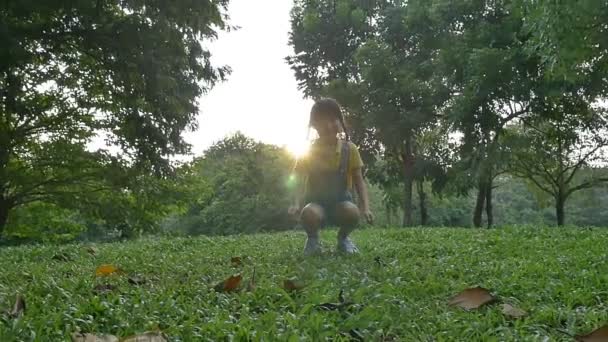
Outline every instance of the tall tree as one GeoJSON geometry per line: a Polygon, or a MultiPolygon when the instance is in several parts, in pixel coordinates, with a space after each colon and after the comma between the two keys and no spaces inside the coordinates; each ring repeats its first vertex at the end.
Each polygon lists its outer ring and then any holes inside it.
{"type": "Polygon", "coordinates": [[[255,141],[239,133],[220,140],[208,149],[201,158],[195,160],[192,166],[198,177],[208,185],[208,189],[200,193],[197,200],[193,201],[183,220],[183,226],[191,233],[207,233],[224,234],[247,233],[285,229],[289,227],[285,207],[291,191],[288,180],[294,160],[284,149],[255,141]]]}
{"type": "Polygon", "coordinates": [[[370,2],[366,1],[343,0],[335,2],[335,6],[321,4],[317,1],[296,2],[292,17],[292,38],[295,54],[288,59],[307,94],[314,96],[329,95],[337,98],[346,108],[353,125],[355,139],[367,154],[374,157],[380,153],[388,158],[393,158],[400,164],[404,194],[404,226],[412,225],[412,199],[416,160],[422,159],[415,156],[416,135],[425,128],[433,126],[437,121],[437,112],[447,95],[440,78],[434,77],[435,50],[442,36],[428,23],[433,20],[429,15],[430,6],[424,1],[411,1],[406,4],[387,1],[370,2]]]}
{"type": "Polygon", "coordinates": [[[460,146],[460,154],[463,159],[462,166],[476,178],[477,198],[473,216],[473,225],[481,226],[483,209],[487,208],[488,220],[491,226],[492,193],[493,182],[497,175],[495,154],[500,150],[499,139],[505,125],[519,117],[529,115],[534,98],[533,92],[542,75],[539,71],[537,57],[526,53],[524,46],[527,36],[523,26],[524,22],[522,12],[515,1],[453,1],[443,0],[438,2],[435,13],[451,37],[450,43],[443,46],[440,52],[442,71],[452,91],[452,97],[448,103],[446,110],[449,119],[455,130],[463,135],[463,140],[460,146]]]}
{"type": "Polygon", "coordinates": [[[119,147],[122,155],[132,164],[161,173],[169,169],[168,156],[187,152],[189,147],[180,135],[184,130],[195,128],[198,111],[197,98],[225,76],[228,69],[213,67],[201,42],[216,37],[216,30],[227,28],[225,11],[228,0],[206,0],[193,2],[127,1],[91,1],[74,2],[54,1],[9,1],[0,6],[0,39],[2,46],[0,53],[0,233],[5,224],[11,209],[28,202],[51,199],[58,194],[66,194],[65,186],[80,182],[84,187],[80,191],[88,190],[87,184],[99,176],[99,167],[109,163],[107,152],[89,152],[90,141],[98,134],[105,136],[108,143],[119,147]]]}
{"type": "Polygon", "coordinates": [[[547,102],[547,115],[536,120],[526,120],[520,125],[511,128],[505,138],[512,147],[511,173],[527,180],[553,198],[558,226],[563,226],[566,221],[565,203],[575,192],[591,188],[603,182],[608,182],[605,170],[601,169],[608,160],[608,115],[605,109],[594,108],[576,94],[561,95],[556,101],[547,102]]]}

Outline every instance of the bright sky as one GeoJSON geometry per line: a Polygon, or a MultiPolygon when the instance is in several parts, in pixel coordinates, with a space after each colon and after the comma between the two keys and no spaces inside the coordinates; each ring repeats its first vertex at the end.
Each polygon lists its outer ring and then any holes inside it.
{"type": "Polygon", "coordinates": [[[210,47],[213,65],[228,65],[233,69],[226,82],[219,84],[200,100],[199,130],[185,134],[186,140],[193,145],[193,154],[198,155],[214,142],[229,134],[239,131],[257,140],[282,146],[284,145],[293,150],[305,144],[308,114],[313,101],[303,99],[303,94],[298,90],[294,74],[285,61],[285,57],[291,54],[292,50],[288,44],[288,36],[290,28],[289,17],[292,1],[288,0],[267,0],[262,2],[249,0],[231,0],[229,7],[230,24],[241,29],[227,33],[222,32],[210,47]]]}

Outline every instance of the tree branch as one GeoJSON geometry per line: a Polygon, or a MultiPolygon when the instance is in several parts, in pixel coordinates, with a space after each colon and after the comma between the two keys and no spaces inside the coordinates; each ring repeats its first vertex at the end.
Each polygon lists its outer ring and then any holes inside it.
{"type": "Polygon", "coordinates": [[[577,186],[569,189],[566,193],[566,197],[577,191],[585,189],[590,188],[600,183],[607,182],[608,182],[608,178],[597,178],[585,182],[580,184],[577,186]]]}
{"type": "Polygon", "coordinates": [[[596,146],[593,150],[588,153],[578,161],[578,163],[571,167],[569,167],[565,168],[564,173],[568,171],[568,170],[572,168],[571,174],[569,176],[566,181],[566,184],[570,182],[573,178],[576,173],[585,163],[588,157],[590,156],[599,150],[599,149],[604,146],[596,146]]]}

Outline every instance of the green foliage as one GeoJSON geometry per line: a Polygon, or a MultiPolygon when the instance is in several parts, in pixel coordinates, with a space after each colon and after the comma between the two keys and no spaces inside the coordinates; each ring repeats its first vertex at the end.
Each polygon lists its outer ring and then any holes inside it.
{"type": "Polygon", "coordinates": [[[51,242],[50,243],[71,241],[87,229],[83,217],[76,211],[60,207],[56,205],[42,202],[34,202],[19,208],[12,213],[11,220],[4,233],[7,240],[51,242]]]}
{"type": "Polygon", "coordinates": [[[594,109],[576,94],[567,95],[563,94],[556,103],[548,103],[547,113],[551,116],[541,120],[525,121],[524,125],[511,127],[504,140],[511,148],[510,169],[513,174],[528,180],[543,192],[554,200],[558,225],[565,224],[565,203],[573,193],[593,187],[608,180],[605,170],[600,167],[606,159],[608,119],[608,113],[602,109],[594,109]],[[574,111],[578,115],[571,115],[574,111]]]}
{"type": "Polygon", "coordinates": [[[527,49],[542,56],[543,65],[552,79],[565,80],[570,82],[589,81],[587,90],[590,94],[599,92],[606,95],[606,81],[604,76],[608,68],[608,61],[605,56],[608,51],[608,44],[605,37],[608,28],[605,24],[608,20],[608,6],[607,2],[590,0],[557,2],[545,0],[531,2],[523,1],[521,5],[527,16],[526,28],[529,33],[530,37],[526,44],[527,49]]]}
{"type": "Polygon", "coordinates": [[[104,168],[113,162],[105,151],[92,152],[86,148],[97,134],[120,149],[121,157],[142,170],[154,170],[157,174],[170,172],[169,156],[190,149],[180,134],[185,130],[195,128],[198,111],[197,98],[225,76],[228,69],[211,66],[209,53],[201,44],[216,36],[216,31],[226,28],[224,11],[228,0],[163,3],[159,1],[128,0],[124,1],[79,1],[67,3],[60,1],[22,1],[6,3],[0,10],[0,40],[3,44],[0,59],[0,231],[4,226],[10,210],[34,201],[55,201],[56,197],[91,191],[89,186],[108,172],[104,168]]]}
{"type": "Polygon", "coordinates": [[[294,160],[286,151],[277,147],[260,143],[237,133],[218,142],[208,149],[203,156],[193,163],[192,169],[198,179],[205,181],[206,189],[200,192],[194,202],[190,204],[188,211],[177,224],[178,228],[192,234],[232,234],[287,229],[290,225],[287,220],[286,209],[290,196],[289,177],[294,160]]]}
{"type": "MultiPolygon", "coordinates": [[[[172,341],[219,340],[347,340],[339,334],[355,329],[366,340],[453,340],[468,341],[491,340],[564,340],[563,330],[576,334],[590,332],[607,321],[602,284],[606,281],[605,241],[608,237],[606,229],[571,229],[523,227],[489,231],[447,228],[371,229],[355,232],[353,236],[363,252],[362,256],[346,257],[331,255],[315,258],[302,258],[303,233],[261,234],[243,237],[158,238],[98,245],[95,258],[78,245],[3,248],[0,255],[0,309],[10,308],[17,292],[24,296],[27,308],[24,316],[17,320],[0,320],[0,340],[5,341],[66,340],[73,331],[107,333],[123,337],[148,330],[162,329],[172,341]],[[491,289],[494,293],[531,314],[514,322],[503,316],[499,305],[491,305],[473,313],[450,307],[446,304],[454,294],[475,285],[491,289]],[[218,293],[212,287],[234,273],[242,273],[246,282],[251,276],[255,266],[257,285],[256,292],[218,293]],[[347,312],[319,311],[313,306],[327,302],[336,302],[340,290],[344,290],[345,299],[358,304],[347,312]],[[106,262],[123,268],[127,274],[98,278],[93,277],[96,267],[106,262]],[[296,277],[308,285],[295,296],[281,289],[282,280],[296,277]],[[96,294],[92,288],[103,284],[115,285],[117,290],[96,294]],[[243,255],[243,267],[231,268],[230,258],[243,255]],[[128,277],[138,275],[145,280],[143,285],[129,284],[128,277]],[[60,252],[74,261],[65,262],[51,259],[60,252]],[[598,284],[584,287],[580,284],[598,284]]],[[[324,232],[321,237],[328,246],[335,241],[336,232],[324,232]]]]}

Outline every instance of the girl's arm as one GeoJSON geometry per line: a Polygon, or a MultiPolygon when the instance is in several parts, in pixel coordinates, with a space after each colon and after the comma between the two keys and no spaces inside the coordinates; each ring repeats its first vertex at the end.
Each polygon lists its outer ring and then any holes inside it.
{"type": "Polygon", "coordinates": [[[369,199],[368,195],[367,186],[363,177],[361,170],[361,168],[358,168],[353,171],[353,179],[355,187],[359,197],[359,205],[361,213],[368,223],[373,223],[373,215],[370,210],[369,205],[369,199]]]}

